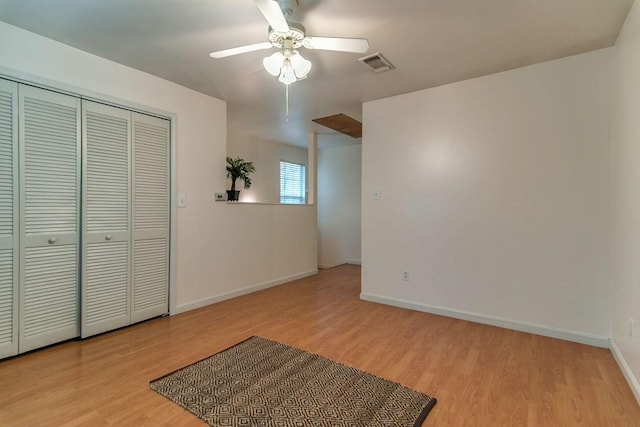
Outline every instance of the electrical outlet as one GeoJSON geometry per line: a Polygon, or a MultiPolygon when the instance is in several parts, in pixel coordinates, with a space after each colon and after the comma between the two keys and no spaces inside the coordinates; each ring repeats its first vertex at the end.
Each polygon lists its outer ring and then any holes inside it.
{"type": "Polygon", "coordinates": [[[402,280],[405,281],[409,281],[409,271],[407,270],[403,270],[402,275],[402,280]]]}

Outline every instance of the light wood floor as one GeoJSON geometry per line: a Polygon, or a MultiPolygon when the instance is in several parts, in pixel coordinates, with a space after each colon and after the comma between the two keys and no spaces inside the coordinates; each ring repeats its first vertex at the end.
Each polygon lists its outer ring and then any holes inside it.
{"type": "Polygon", "coordinates": [[[258,335],[305,349],[403,384],[436,397],[438,402],[423,426],[640,426],[640,409],[608,350],[417,312],[360,301],[360,267],[343,266],[323,271],[319,275],[172,317],[158,319],[82,341],[69,342],[0,362],[0,426],[203,426],[197,418],[149,389],[148,381],[228,347],[252,335],[258,335]]]}

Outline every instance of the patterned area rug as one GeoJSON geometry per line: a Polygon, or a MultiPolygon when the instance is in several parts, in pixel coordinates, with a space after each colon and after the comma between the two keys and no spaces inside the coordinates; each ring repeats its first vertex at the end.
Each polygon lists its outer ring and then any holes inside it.
{"type": "Polygon", "coordinates": [[[212,426],[420,426],[437,399],[398,384],[302,350],[260,337],[252,337],[230,348],[151,382],[151,388],[194,414],[212,426]]]}

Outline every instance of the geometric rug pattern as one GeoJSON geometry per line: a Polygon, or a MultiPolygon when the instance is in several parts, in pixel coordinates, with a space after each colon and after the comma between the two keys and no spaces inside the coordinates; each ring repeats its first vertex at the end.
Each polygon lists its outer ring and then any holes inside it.
{"type": "Polygon", "coordinates": [[[232,347],[152,381],[150,385],[152,389],[181,406],[212,426],[272,426],[276,427],[303,426],[353,427],[358,426],[420,426],[435,403],[436,399],[396,383],[339,363],[315,354],[264,338],[254,336],[232,347]]]}

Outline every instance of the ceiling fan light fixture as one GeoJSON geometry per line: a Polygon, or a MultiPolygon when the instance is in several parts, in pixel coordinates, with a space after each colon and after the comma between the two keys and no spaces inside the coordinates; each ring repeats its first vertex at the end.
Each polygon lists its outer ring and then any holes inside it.
{"type": "Polygon", "coordinates": [[[294,52],[290,59],[291,64],[293,67],[297,78],[300,79],[306,78],[312,67],[312,63],[308,60],[302,57],[298,52],[294,52]]]}
{"type": "Polygon", "coordinates": [[[284,55],[280,52],[275,52],[275,53],[263,59],[263,63],[264,67],[267,71],[267,72],[273,76],[278,76],[281,74],[281,70],[284,64],[285,60],[284,55]]]}
{"type": "Polygon", "coordinates": [[[285,57],[284,61],[279,78],[280,82],[286,85],[288,85],[297,81],[297,79],[294,68],[291,63],[290,59],[285,57]]]}
{"type": "Polygon", "coordinates": [[[285,49],[281,52],[279,51],[263,59],[263,64],[268,73],[274,76],[279,77],[279,81],[287,85],[306,78],[312,67],[312,63],[304,58],[296,51],[289,49],[285,49]]]}

